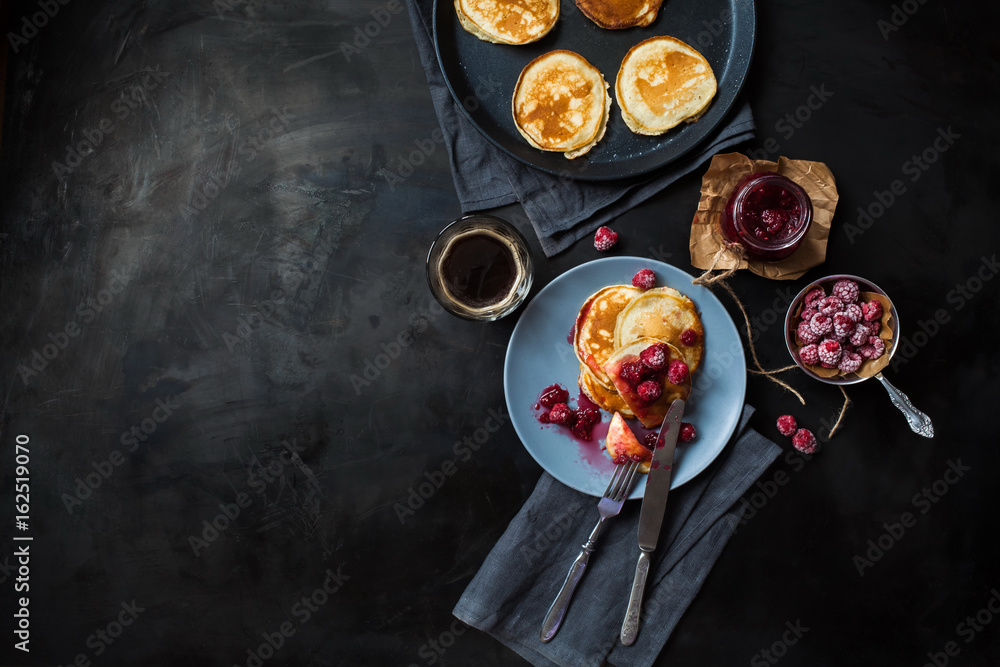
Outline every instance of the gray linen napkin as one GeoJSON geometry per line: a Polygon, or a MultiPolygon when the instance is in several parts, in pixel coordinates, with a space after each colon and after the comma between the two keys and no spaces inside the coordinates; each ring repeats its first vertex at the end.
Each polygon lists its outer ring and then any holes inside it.
{"type": "Polygon", "coordinates": [[[539,641],[540,626],[571,565],[598,518],[596,499],[568,488],[546,473],[486,560],[452,611],[456,617],[471,626],[487,632],[535,665],[569,667],[610,665],[651,666],[740,522],[742,507],[736,502],[782,451],[777,445],[746,426],[754,408],[745,406],[737,435],[709,468],[670,495],[664,525],[649,577],[638,639],[632,647],[622,646],[618,640],[639,552],[636,540],[641,501],[628,501],[619,516],[609,519],[560,630],[549,644],[539,641]]]}
{"type": "Polygon", "coordinates": [[[563,183],[559,178],[528,166],[503,153],[484,138],[461,111],[447,88],[437,60],[432,41],[433,0],[407,0],[413,31],[449,156],[456,190],[463,212],[479,211],[520,202],[535,230],[545,255],[551,257],[650,197],[699,166],[713,155],[753,138],[755,126],[749,105],[744,103],[730,115],[726,124],[693,155],[663,169],[642,177],[618,181],[563,183]]]}

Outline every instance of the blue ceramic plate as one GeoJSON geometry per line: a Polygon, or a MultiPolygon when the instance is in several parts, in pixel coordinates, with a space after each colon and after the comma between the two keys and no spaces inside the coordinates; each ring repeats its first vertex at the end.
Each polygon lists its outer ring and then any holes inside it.
{"type": "MultiPolygon", "coordinates": [[[[601,448],[611,415],[602,411],[603,423],[595,428],[594,442],[580,443],[563,427],[540,423],[533,408],[544,388],[556,382],[570,390],[570,404],[575,407],[579,366],[570,338],[579,308],[589,295],[608,285],[627,284],[641,267],[654,269],[658,284],[673,287],[692,299],[700,311],[705,333],[705,357],[696,373],[684,420],[694,425],[698,436],[692,443],[678,444],[672,488],[680,486],[704,470],[722,451],[737,427],[745,399],[746,365],[741,340],[732,319],[715,295],[705,287],[692,285],[692,276],[672,266],[650,259],[634,257],[611,257],[590,262],[565,272],[540,291],[523,312],[509,341],[504,368],[504,384],[507,406],[514,428],[528,451],[541,467],[561,482],[581,492],[598,497],[604,493],[615,465],[601,448]]],[[[641,497],[645,488],[645,476],[641,477],[630,497],[641,497]]]]}

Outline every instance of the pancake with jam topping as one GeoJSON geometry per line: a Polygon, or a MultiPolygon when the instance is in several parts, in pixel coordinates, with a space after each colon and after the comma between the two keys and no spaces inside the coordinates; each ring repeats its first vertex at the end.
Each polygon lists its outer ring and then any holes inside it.
{"type": "Polygon", "coordinates": [[[600,408],[609,412],[620,412],[625,418],[632,418],[634,415],[628,405],[615,388],[608,388],[601,385],[597,380],[587,365],[581,363],[578,384],[584,395],[600,408]]]}
{"type": "Polygon", "coordinates": [[[570,160],[588,152],[604,135],[612,101],[607,90],[608,86],[602,74],[579,54],[564,50],[556,50],[542,55],[530,62],[521,73],[512,98],[512,112],[517,129],[531,146],[545,151],[562,152],[570,160]]]}
{"type": "Polygon", "coordinates": [[[482,40],[495,43],[518,45],[534,42],[546,35],[555,24],[559,16],[560,0],[454,0],[456,11],[460,22],[464,29],[482,40]]]}
{"type": "Polygon", "coordinates": [[[694,122],[706,111],[717,91],[717,81],[710,65],[701,53],[680,40],[667,36],[658,36],[642,41],[631,49],[624,58],[616,79],[616,95],[625,123],[634,133],[646,135],[660,135],[683,122],[694,122]]]}
{"type": "MultiPolygon", "coordinates": [[[[574,349],[580,362],[590,370],[592,383],[614,393],[614,385],[603,369],[603,365],[615,350],[615,332],[618,315],[624,310],[626,306],[643,293],[640,289],[626,285],[613,285],[597,291],[584,302],[577,317],[574,332],[574,349]]],[[[602,402],[591,396],[592,400],[600,405],[602,402]]],[[[581,383],[581,387],[586,392],[587,388],[581,383]]]]}
{"type": "Polygon", "coordinates": [[[606,29],[620,29],[638,26],[647,26],[655,20],[663,0],[576,0],[577,6],[583,14],[599,26],[606,29]]]}
{"type": "Polygon", "coordinates": [[[688,297],[669,287],[652,288],[631,301],[621,310],[616,320],[613,348],[618,350],[641,338],[650,338],[670,344],[679,350],[692,373],[699,367],[704,351],[704,330],[696,306],[688,297]],[[693,344],[685,345],[683,335],[689,329],[695,333],[693,344]]]}

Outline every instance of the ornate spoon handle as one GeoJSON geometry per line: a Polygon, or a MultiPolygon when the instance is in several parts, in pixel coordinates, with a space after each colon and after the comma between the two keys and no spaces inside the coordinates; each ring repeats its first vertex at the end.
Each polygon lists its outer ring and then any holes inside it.
{"type": "Polygon", "coordinates": [[[875,376],[885,388],[893,405],[903,413],[907,420],[911,429],[916,433],[924,437],[931,438],[935,435],[930,417],[915,407],[907,395],[902,392],[889,382],[882,374],[878,372],[875,376]]]}

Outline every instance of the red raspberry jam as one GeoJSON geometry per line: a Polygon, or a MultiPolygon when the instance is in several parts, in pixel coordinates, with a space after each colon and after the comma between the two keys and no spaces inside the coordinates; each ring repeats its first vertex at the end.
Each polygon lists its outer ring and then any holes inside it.
{"type": "Polygon", "coordinates": [[[748,256],[765,261],[775,261],[791,255],[799,246],[811,223],[813,211],[811,201],[803,189],[788,178],[772,172],[757,172],[744,177],[735,187],[726,205],[721,224],[723,234],[729,242],[742,244],[748,256]]]}

